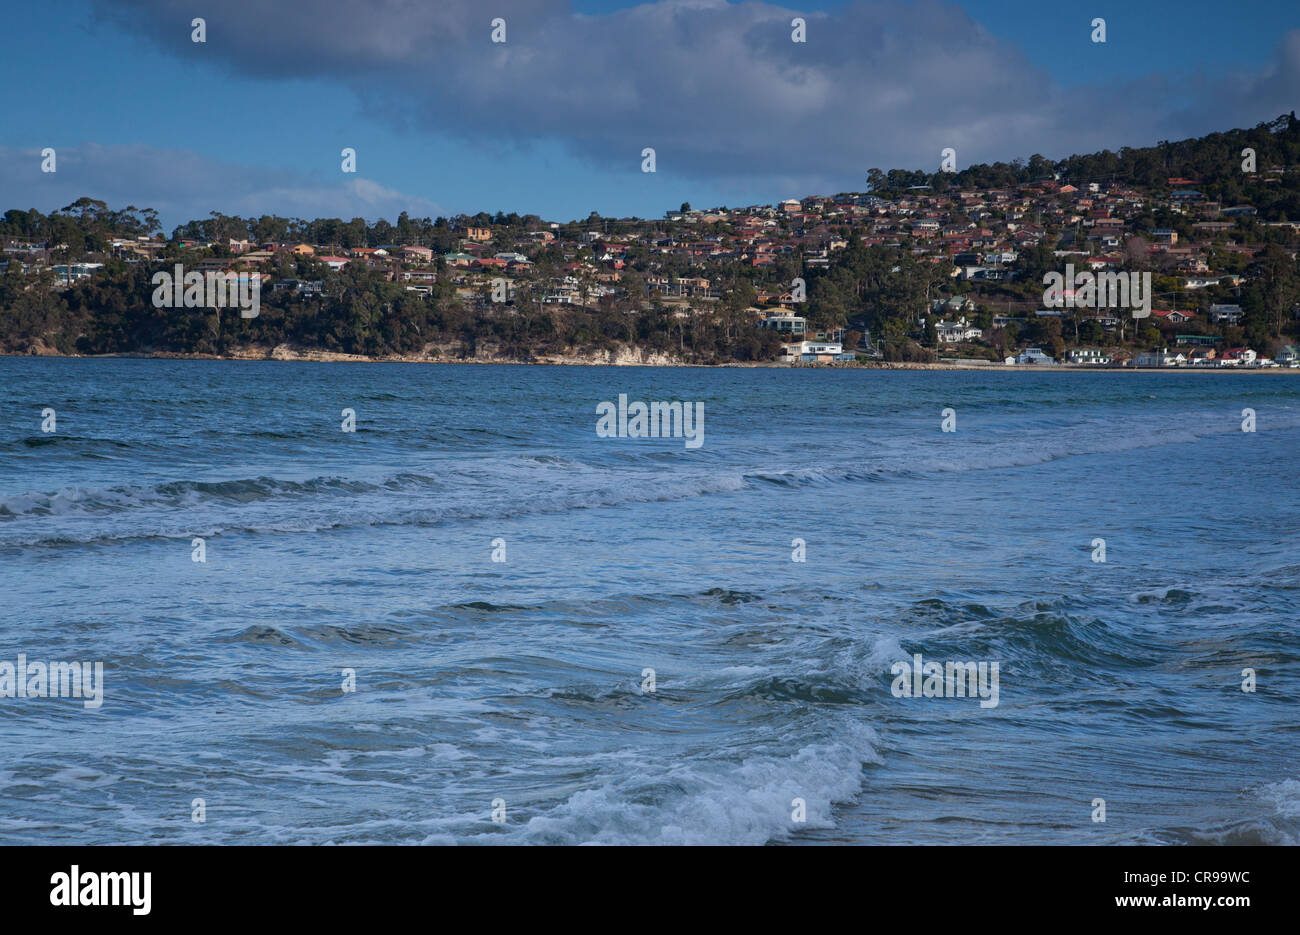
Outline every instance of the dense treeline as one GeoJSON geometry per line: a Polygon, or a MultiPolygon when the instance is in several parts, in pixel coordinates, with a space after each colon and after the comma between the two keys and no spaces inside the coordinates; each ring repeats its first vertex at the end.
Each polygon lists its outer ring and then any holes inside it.
{"type": "Polygon", "coordinates": [[[87,253],[105,250],[112,237],[151,236],[160,229],[158,217],[154,210],[129,206],[121,210],[110,209],[104,202],[83,196],[71,205],[46,215],[34,209],[24,211],[13,209],[6,211],[0,222],[0,240],[11,239],[27,242],[40,242],[62,245],[62,257],[75,261],[87,253]]]}
{"type": "Polygon", "coordinates": [[[768,360],[780,350],[777,335],[754,329],[752,317],[736,309],[722,309],[712,315],[682,315],[661,306],[640,310],[640,296],[609,298],[582,308],[543,304],[541,289],[522,283],[512,303],[499,305],[462,301],[450,285],[438,284],[430,296],[422,296],[356,262],[336,272],[311,257],[280,257],[273,278],[296,278],[323,283],[322,296],[263,289],[257,318],[242,319],[237,308],[155,308],[151,275],[167,265],[109,261],[102,271],[57,293],[19,273],[15,264],[0,280],[0,304],[10,310],[0,321],[0,350],[22,352],[36,339],[63,353],[104,354],[161,352],[223,354],[242,346],[290,346],[375,356],[423,353],[429,346],[452,356],[474,356],[481,348],[517,360],[548,353],[614,351],[629,346],[703,362],[768,360]]]}

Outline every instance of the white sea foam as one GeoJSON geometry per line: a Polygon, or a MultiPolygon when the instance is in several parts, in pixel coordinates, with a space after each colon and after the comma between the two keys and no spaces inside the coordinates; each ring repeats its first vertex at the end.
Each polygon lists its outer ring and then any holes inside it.
{"type": "Polygon", "coordinates": [[[1300,819],[1300,780],[1288,779],[1280,782],[1268,784],[1262,787],[1260,791],[1261,798],[1271,806],[1279,817],[1286,819],[1300,819]]]}
{"type": "Polygon", "coordinates": [[[787,838],[801,829],[831,827],[833,805],[851,801],[863,789],[863,764],[882,762],[877,752],[878,734],[868,726],[845,718],[834,726],[834,739],[806,744],[788,756],[754,755],[738,761],[699,757],[673,767],[660,779],[674,790],[657,803],[648,803],[627,777],[573,795],[561,805],[529,821],[521,835],[528,843],[710,845],[754,845],[787,838]],[[806,802],[806,823],[792,820],[795,798],[806,802]]]}

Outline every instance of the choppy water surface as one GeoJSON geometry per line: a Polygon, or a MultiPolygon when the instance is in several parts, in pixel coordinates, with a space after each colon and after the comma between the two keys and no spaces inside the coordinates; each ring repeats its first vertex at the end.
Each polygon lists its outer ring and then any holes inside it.
{"type": "Polygon", "coordinates": [[[3,358],[0,362],[0,660],[103,660],[105,701],[96,711],[71,698],[0,698],[0,843],[1295,843],[1300,834],[1297,608],[1300,595],[1300,375],[995,373],[586,368],[3,358]],[[934,661],[998,661],[999,705],[984,709],[975,698],[895,698],[889,666],[916,653],[934,661]],[[596,405],[618,398],[704,402],[705,441],[597,438],[596,405]],[[940,432],[942,408],[955,409],[957,432],[940,432]],[[44,407],[57,411],[57,433],[40,431],[44,407]],[[1259,673],[1256,693],[1241,691],[1243,668],[1259,673]],[[206,539],[206,563],[192,562],[192,538],[206,539]],[[1257,432],[1240,431],[1245,407],[1257,411],[1257,432]],[[346,407],[357,411],[357,432],[339,430],[346,407]],[[357,692],[342,692],[343,668],[356,670],[357,692]],[[191,821],[193,799],[206,800],[206,823],[191,821]],[[793,799],[805,800],[807,821],[791,821],[793,799]],[[1107,822],[1092,821],[1095,798],[1106,799],[1107,822]],[[805,540],[806,562],[792,562],[793,539],[805,540]],[[1095,538],[1106,539],[1106,563],[1093,562],[1095,538]],[[506,822],[492,822],[493,799],[505,801],[506,822]],[[494,539],[505,540],[506,562],[492,562],[494,539]]]}

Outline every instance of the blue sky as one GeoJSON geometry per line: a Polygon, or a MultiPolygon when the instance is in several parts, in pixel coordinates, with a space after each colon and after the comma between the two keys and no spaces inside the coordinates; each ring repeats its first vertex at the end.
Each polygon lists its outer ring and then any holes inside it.
{"type": "Polygon", "coordinates": [[[749,204],[808,194],[860,189],[868,167],[935,168],[944,145],[958,150],[958,164],[1140,145],[1260,122],[1295,108],[1300,94],[1300,5],[1290,2],[1043,3],[1002,0],[774,4],[687,0],[638,3],[591,0],[338,0],[269,4],[261,0],[54,0],[6,8],[0,38],[0,69],[7,89],[0,143],[0,206],[52,210],[84,195],[159,209],[166,227],[208,213],[387,217],[506,210],[564,220],[589,214],[656,216],[686,200],[697,206],[749,204]],[[57,173],[41,174],[39,151],[48,145],[58,152],[57,173]],[[507,43],[490,43],[490,19],[506,18],[507,43]],[[793,16],[807,19],[807,43],[789,41],[793,16]],[[192,17],[207,19],[207,43],[190,42],[192,17]],[[340,150],[357,149],[357,173],[340,172],[340,150]],[[1090,41],[1092,18],[1106,19],[1107,43],[1090,41]],[[656,148],[657,172],[641,172],[641,149],[656,148]]]}

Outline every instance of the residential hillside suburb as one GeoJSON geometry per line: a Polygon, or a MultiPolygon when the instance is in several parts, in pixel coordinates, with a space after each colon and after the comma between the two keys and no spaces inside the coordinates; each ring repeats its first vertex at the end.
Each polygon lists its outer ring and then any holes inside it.
{"type": "Polygon", "coordinates": [[[590,217],[562,223],[510,213],[384,221],[212,216],[182,224],[165,237],[152,209],[111,207],[88,196],[50,214],[12,208],[0,223],[0,350],[7,354],[231,356],[285,358],[331,355],[414,360],[730,364],[743,363],[822,367],[947,365],[1024,368],[1300,368],[1300,125],[1292,113],[1260,126],[1174,143],[1052,160],[1040,156],[953,171],[868,170],[864,191],[792,198],[771,204],[700,209],[685,204],[657,219],[590,217]],[[260,297],[251,313],[188,283],[216,280],[260,297]],[[161,275],[176,278],[178,303],[157,286],[161,275]]]}

